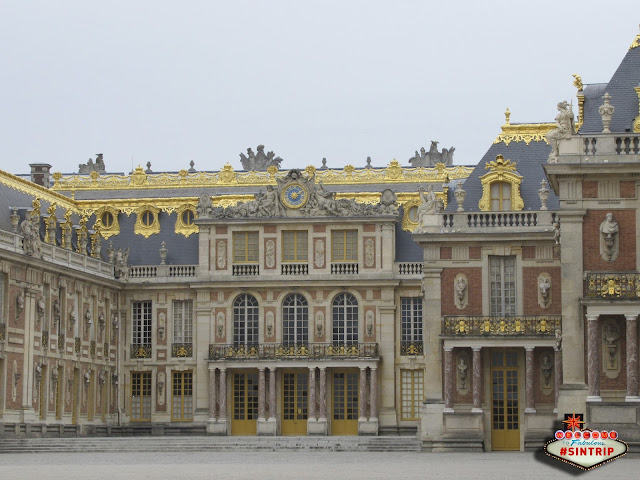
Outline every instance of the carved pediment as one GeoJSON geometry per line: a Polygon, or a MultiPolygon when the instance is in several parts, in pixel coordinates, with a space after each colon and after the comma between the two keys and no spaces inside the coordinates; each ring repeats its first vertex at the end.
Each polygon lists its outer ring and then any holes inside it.
{"type": "Polygon", "coordinates": [[[338,216],[342,217],[384,215],[397,215],[396,194],[389,189],[383,190],[379,204],[366,204],[358,203],[352,199],[336,199],[336,193],[325,190],[322,182],[316,183],[313,176],[305,177],[299,169],[292,169],[284,179],[276,179],[277,186],[268,185],[266,191],[262,191],[257,194],[255,200],[225,207],[212,207],[207,203],[208,197],[201,198],[198,207],[198,212],[204,213],[200,217],[222,218],[307,217],[338,216]]]}

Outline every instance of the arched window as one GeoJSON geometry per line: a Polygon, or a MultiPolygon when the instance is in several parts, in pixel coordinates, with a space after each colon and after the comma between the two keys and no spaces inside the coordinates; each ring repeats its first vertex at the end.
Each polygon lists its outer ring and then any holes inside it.
{"type": "Polygon", "coordinates": [[[491,211],[508,211],[512,210],[511,199],[511,183],[497,181],[490,184],[491,196],[491,211]]]}
{"type": "Polygon", "coordinates": [[[283,344],[288,345],[308,344],[308,304],[304,296],[300,294],[288,294],[283,301],[282,313],[283,325],[283,344]]]}
{"type": "Polygon", "coordinates": [[[333,344],[354,344],[358,342],[358,304],[356,299],[352,294],[344,292],[339,294],[334,298],[332,307],[333,339],[333,344]]]}
{"type": "Polygon", "coordinates": [[[247,294],[241,294],[235,300],[233,306],[233,339],[234,345],[258,345],[258,340],[259,311],[258,302],[254,296],[247,294]]]}

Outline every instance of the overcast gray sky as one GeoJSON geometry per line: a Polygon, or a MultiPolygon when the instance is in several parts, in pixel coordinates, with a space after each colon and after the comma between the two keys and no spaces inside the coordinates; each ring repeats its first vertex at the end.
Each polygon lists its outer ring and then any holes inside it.
{"type": "Polygon", "coordinates": [[[329,167],[364,166],[367,155],[372,157],[374,166],[384,166],[395,157],[404,165],[415,150],[437,139],[441,148],[455,146],[455,164],[475,164],[498,134],[508,105],[512,122],[554,121],[556,101],[576,98],[571,73],[580,73],[584,83],[608,82],[638,31],[640,6],[636,1],[473,1],[265,1],[0,0],[0,168],[15,173],[27,173],[31,162],[50,162],[54,171],[71,172],[96,153],[103,153],[108,171],[130,172],[132,165],[151,163],[153,171],[178,171],[194,160],[198,170],[218,170],[227,162],[240,170],[239,153],[262,144],[284,159],[283,168],[319,166],[325,156],[329,167]]]}

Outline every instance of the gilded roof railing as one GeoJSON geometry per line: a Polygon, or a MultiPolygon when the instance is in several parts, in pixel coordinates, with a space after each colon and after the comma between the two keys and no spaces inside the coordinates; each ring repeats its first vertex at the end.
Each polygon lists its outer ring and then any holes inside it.
{"type": "MultiPolygon", "coordinates": [[[[88,175],[63,175],[58,172],[53,174],[54,185],[50,188],[55,191],[102,190],[189,188],[218,186],[222,187],[233,186],[257,186],[276,185],[276,179],[285,178],[289,170],[278,170],[271,166],[266,172],[258,171],[234,171],[232,165],[226,164],[219,172],[200,172],[190,173],[185,170],[175,173],[146,174],[141,167],[137,167],[131,175],[101,174],[94,172],[88,175]]],[[[446,166],[439,164],[433,167],[405,167],[400,165],[398,161],[392,160],[386,168],[365,168],[357,169],[351,165],[347,165],[342,169],[318,169],[309,165],[303,172],[308,177],[315,177],[315,181],[328,185],[350,185],[411,183],[446,182],[450,180],[467,178],[474,168],[465,166],[446,166]]]]}

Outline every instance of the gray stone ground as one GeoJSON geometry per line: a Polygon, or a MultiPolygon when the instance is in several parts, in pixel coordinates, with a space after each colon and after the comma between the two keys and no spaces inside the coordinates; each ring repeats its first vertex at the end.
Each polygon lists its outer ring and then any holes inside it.
{"type": "Polygon", "coordinates": [[[222,479],[226,480],[247,479],[257,480],[346,479],[462,479],[546,479],[579,477],[592,479],[609,478],[626,479],[637,478],[640,471],[640,459],[624,457],[585,473],[542,455],[527,453],[454,453],[444,454],[422,453],[356,453],[334,452],[238,452],[152,453],[76,453],[0,454],[0,479],[105,479],[116,480],[129,478],[142,479],[222,479]]]}

